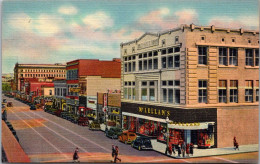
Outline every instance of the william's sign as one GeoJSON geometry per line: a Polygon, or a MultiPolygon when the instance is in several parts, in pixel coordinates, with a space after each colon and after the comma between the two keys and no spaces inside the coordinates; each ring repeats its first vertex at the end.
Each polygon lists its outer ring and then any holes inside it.
{"type": "Polygon", "coordinates": [[[145,107],[139,107],[138,110],[139,113],[149,114],[159,116],[170,116],[170,111],[168,110],[160,109],[145,107]]]}

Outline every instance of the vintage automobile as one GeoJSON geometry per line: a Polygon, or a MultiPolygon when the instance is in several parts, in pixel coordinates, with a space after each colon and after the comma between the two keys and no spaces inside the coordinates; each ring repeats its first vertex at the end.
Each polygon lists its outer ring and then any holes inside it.
{"type": "Polygon", "coordinates": [[[91,130],[101,130],[100,124],[96,121],[94,121],[90,123],[89,128],[91,130]]]}
{"type": "Polygon", "coordinates": [[[31,105],[30,108],[30,110],[36,110],[36,106],[35,105],[31,105]]]}
{"type": "Polygon", "coordinates": [[[13,107],[13,103],[12,102],[8,102],[7,105],[7,107],[13,107]]]}
{"type": "Polygon", "coordinates": [[[113,139],[118,139],[118,135],[119,137],[122,133],[122,129],[115,127],[111,127],[110,129],[105,132],[106,136],[113,139]]]}
{"type": "Polygon", "coordinates": [[[135,140],[137,136],[134,132],[124,131],[118,138],[120,139],[118,140],[126,144],[131,143],[135,140]]]}
{"type": "Polygon", "coordinates": [[[132,147],[138,149],[139,151],[144,150],[151,150],[153,149],[150,138],[141,136],[142,137],[137,137],[131,144],[132,147]]]}

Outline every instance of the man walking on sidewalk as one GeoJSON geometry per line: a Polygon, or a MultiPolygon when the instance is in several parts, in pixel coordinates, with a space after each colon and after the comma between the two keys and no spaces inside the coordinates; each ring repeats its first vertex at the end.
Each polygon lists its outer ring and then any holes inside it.
{"type": "Polygon", "coordinates": [[[78,148],[76,148],[73,155],[73,161],[76,162],[80,162],[79,159],[78,152],[78,148]]]}

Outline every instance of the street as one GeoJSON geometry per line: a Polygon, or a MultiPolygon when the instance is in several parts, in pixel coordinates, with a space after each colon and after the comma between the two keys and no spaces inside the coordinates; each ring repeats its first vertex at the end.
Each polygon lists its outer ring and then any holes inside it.
{"type": "Polygon", "coordinates": [[[113,140],[105,136],[104,132],[100,131],[91,131],[86,127],[80,126],[58,117],[45,112],[41,108],[34,111],[30,110],[28,105],[22,103],[13,99],[3,96],[3,98],[13,102],[13,107],[8,108],[7,115],[8,120],[13,126],[16,131],[21,145],[25,152],[30,158],[32,162],[72,162],[72,156],[75,149],[77,146],[79,149],[80,162],[111,162],[112,159],[111,154],[111,147],[113,144],[119,146],[119,157],[122,158],[122,162],[139,163],[161,163],[165,162],[184,163],[200,163],[204,162],[221,163],[257,163],[258,159],[258,153],[256,152],[221,156],[185,159],[174,159],[153,151],[140,151],[133,149],[130,145],[126,145],[117,140],[113,140]]]}

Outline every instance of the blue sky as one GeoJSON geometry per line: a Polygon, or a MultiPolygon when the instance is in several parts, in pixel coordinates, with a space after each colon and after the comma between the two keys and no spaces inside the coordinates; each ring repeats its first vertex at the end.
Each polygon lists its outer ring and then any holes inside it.
{"type": "Polygon", "coordinates": [[[218,27],[239,28],[258,30],[259,19],[258,16],[258,0],[157,0],[101,0],[97,1],[89,0],[72,0],[74,1],[56,0],[31,1],[25,0],[7,0],[2,2],[2,73],[12,73],[15,62],[24,63],[65,63],[69,61],[82,58],[86,59],[93,58],[104,60],[110,60],[116,57],[120,57],[120,43],[129,41],[139,37],[146,32],[157,32],[173,28],[182,24],[193,24],[206,26],[213,25],[218,27]]]}

